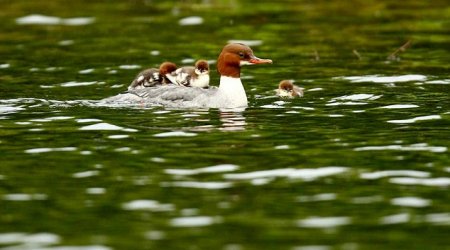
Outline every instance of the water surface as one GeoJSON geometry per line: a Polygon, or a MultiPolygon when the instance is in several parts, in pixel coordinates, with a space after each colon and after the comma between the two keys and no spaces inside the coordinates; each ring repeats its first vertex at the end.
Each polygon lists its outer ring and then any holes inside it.
{"type": "MultiPolygon", "coordinates": [[[[0,249],[270,249],[447,249],[450,222],[449,97],[449,29],[450,11],[447,1],[410,1],[399,3],[395,1],[278,1],[274,2],[230,1],[187,1],[181,2],[123,1],[119,3],[78,1],[72,2],[54,0],[44,4],[27,1],[1,1],[0,28],[0,150],[0,249]],[[223,45],[236,40],[249,43],[257,56],[272,59],[275,64],[244,68],[242,77],[251,106],[241,110],[193,109],[170,109],[154,106],[99,106],[97,100],[122,92],[140,70],[168,60],[187,66],[200,57],[214,62],[223,45]],[[294,79],[305,91],[305,97],[297,99],[278,99],[273,91],[281,79],[294,79]]],[[[212,63],[211,84],[217,86],[218,76],[212,63]]]]}

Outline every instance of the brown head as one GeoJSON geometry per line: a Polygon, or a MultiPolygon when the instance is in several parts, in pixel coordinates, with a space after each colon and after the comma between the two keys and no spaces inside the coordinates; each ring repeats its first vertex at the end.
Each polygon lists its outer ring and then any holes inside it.
{"type": "Polygon", "coordinates": [[[273,62],[269,59],[261,59],[255,56],[251,48],[243,44],[237,43],[233,43],[225,46],[220,54],[218,59],[217,64],[218,71],[221,76],[227,76],[236,78],[240,78],[240,67],[243,65],[264,64],[273,62]]]}
{"type": "Polygon", "coordinates": [[[289,92],[293,90],[294,86],[293,82],[290,80],[282,80],[279,84],[279,89],[281,89],[289,92]]]}
{"type": "Polygon", "coordinates": [[[290,97],[288,98],[297,97],[302,97],[303,95],[303,88],[297,87],[299,86],[294,85],[292,80],[282,80],[279,84],[279,85],[277,93],[280,97],[290,97]]]}
{"type": "Polygon", "coordinates": [[[176,64],[171,62],[165,62],[160,65],[159,70],[160,74],[164,76],[165,75],[170,73],[176,70],[177,68],[176,64]]]}
{"type": "Polygon", "coordinates": [[[200,73],[205,73],[209,72],[209,65],[207,61],[205,60],[198,60],[195,64],[195,70],[199,72],[200,73]]]}
{"type": "Polygon", "coordinates": [[[167,75],[177,70],[177,65],[171,62],[165,62],[160,65],[159,72],[162,78],[162,83],[164,84],[168,84],[172,82],[167,78],[167,75]]]}

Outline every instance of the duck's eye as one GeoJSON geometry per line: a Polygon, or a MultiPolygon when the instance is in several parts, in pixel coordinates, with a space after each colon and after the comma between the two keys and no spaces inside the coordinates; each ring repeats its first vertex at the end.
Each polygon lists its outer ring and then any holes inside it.
{"type": "Polygon", "coordinates": [[[239,52],[239,55],[242,60],[245,56],[243,52],[239,52]]]}

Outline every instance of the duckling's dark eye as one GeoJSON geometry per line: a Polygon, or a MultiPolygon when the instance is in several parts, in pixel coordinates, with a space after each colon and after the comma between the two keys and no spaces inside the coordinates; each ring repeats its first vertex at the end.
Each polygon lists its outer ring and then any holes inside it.
{"type": "Polygon", "coordinates": [[[242,60],[245,56],[243,52],[239,52],[239,55],[242,60]]]}

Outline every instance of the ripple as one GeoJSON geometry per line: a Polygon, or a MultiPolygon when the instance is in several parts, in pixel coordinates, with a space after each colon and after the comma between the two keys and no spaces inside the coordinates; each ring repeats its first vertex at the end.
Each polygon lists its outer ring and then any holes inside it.
{"type": "Polygon", "coordinates": [[[389,182],[394,184],[409,185],[416,185],[431,186],[446,187],[450,186],[450,178],[445,177],[435,178],[430,178],[424,179],[405,177],[400,177],[396,178],[393,178],[389,179],[389,182]]]}
{"type": "Polygon", "coordinates": [[[0,114],[7,114],[16,113],[20,111],[24,110],[26,109],[22,107],[12,106],[4,105],[0,105],[0,114]]]}
{"type": "Polygon", "coordinates": [[[258,171],[244,173],[230,174],[226,174],[225,173],[224,178],[228,179],[237,180],[247,180],[264,178],[273,177],[286,177],[293,173],[296,169],[291,168],[287,168],[285,169],[277,169],[258,171]]]}
{"type": "Polygon", "coordinates": [[[79,17],[75,18],[70,18],[62,19],[61,23],[65,25],[73,26],[77,26],[86,25],[93,23],[95,20],[95,18],[91,17],[79,17]]]}
{"type": "Polygon", "coordinates": [[[438,153],[446,152],[447,151],[447,147],[439,146],[428,146],[428,144],[424,143],[421,143],[417,144],[413,144],[408,146],[398,145],[375,146],[359,147],[354,149],[354,151],[375,151],[386,150],[407,151],[426,151],[438,153]]]}
{"type": "Polygon", "coordinates": [[[32,119],[29,121],[36,122],[48,122],[62,120],[67,120],[75,118],[71,116],[54,116],[56,117],[51,117],[39,119],[32,119]]]}
{"type": "Polygon", "coordinates": [[[223,189],[230,188],[232,187],[232,183],[226,182],[206,182],[186,181],[181,181],[177,182],[169,182],[161,183],[161,186],[166,187],[180,187],[189,188],[208,189],[212,189],[210,190],[219,189],[223,189]]]}
{"type": "Polygon", "coordinates": [[[166,161],[166,159],[159,157],[154,157],[150,158],[151,161],[157,163],[167,162],[166,161]]]}
{"type": "Polygon", "coordinates": [[[293,106],[292,108],[296,109],[309,110],[307,111],[314,110],[316,109],[312,107],[297,106],[293,106]]]}
{"type": "Polygon", "coordinates": [[[126,210],[144,210],[157,212],[166,211],[174,211],[175,208],[173,204],[163,204],[157,201],[153,200],[133,200],[122,205],[122,208],[126,210]]]}
{"type": "Polygon", "coordinates": [[[169,110],[157,110],[159,111],[154,111],[153,114],[164,114],[171,113],[171,111],[169,110]]]}
{"type": "Polygon", "coordinates": [[[194,175],[206,173],[211,173],[230,172],[239,169],[239,166],[231,164],[219,164],[221,165],[217,165],[208,167],[193,169],[166,169],[164,172],[168,174],[175,175],[194,175]]]}
{"type": "MultiPolygon", "coordinates": [[[[55,234],[49,233],[42,233],[30,234],[24,233],[15,232],[11,233],[0,233],[0,244],[4,245],[17,244],[25,244],[29,247],[30,246],[44,246],[48,245],[59,244],[61,240],[61,237],[55,234]]],[[[12,248],[15,249],[32,249],[30,248],[19,248],[12,248]]]]}
{"type": "Polygon", "coordinates": [[[37,14],[34,14],[22,17],[16,19],[16,23],[20,25],[58,25],[77,26],[86,25],[94,23],[95,19],[96,18],[90,17],[83,17],[67,18],[63,18],[52,16],[48,16],[37,14]]]}
{"type": "Polygon", "coordinates": [[[428,214],[424,216],[424,220],[427,222],[437,225],[450,225],[450,213],[435,213],[431,214],[428,214]]]}
{"type": "Polygon", "coordinates": [[[21,193],[18,193],[14,194],[6,194],[3,196],[3,200],[14,201],[23,201],[40,200],[46,200],[48,196],[45,194],[31,194],[21,193]]]}
{"type": "Polygon", "coordinates": [[[311,89],[307,89],[306,92],[311,92],[322,91],[325,89],[321,88],[313,88],[311,89]]]}
{"type": "Polygon", "coordinates": [[[386,83],[407,82],[420,81],[424,81],[428,78],[427,77],[423,75],[415,75],[411,74],[411,75],[389,76],[370,75],[362,76],[358,76],[338,77],[334,79],[341,79],[348,80],[355,83],[362,82],[386,83]]]}
{"type": "Polygon", "coordinates": [[[309,202],[322,201],[326,201],[335,200],[337,196],[336,194],[332,193],[322,193],[324,194],[320,194],[309,196],[299,196],[296,200],[300,202],[309,202]]]}
{"type": "Polygon", "coordinates": [[[424,83],[429,84],[450,84],[450,79],[444,79],[442,80],[437,80],[427,81],[424,83]]]}
{"type": "Polygon", "coordinates": [[[63,40],[61,41],[60,42],[59,40],[58,45],[63,46],[69,46],[74,44],[75,43],[74,40],[63,40]]]}
{"type": "Polygon", "coordinates": [[[408,104],[397,104],[393,105],[389,105],[380,107],[378,108],[389,109],[402,109],[415,108],[419,107],[418,105],[408,104]]]}
{"type": "Polygon", "coordinates": [[[86,191],[87,194],[97,195],[104,194],[106,193],[106,189],[105,188],[97,187],[93,187],[91,188],[87,188],[86,191]]]}
{"type": "Polygon", "coordinates": [[[88,118],[86,119],[76,119],[75,121],[79,123],[86,123],[97,122],[101,122],[102,120],[94,118],[88,118]]]}
{"type": "Polygon", "coordinates": [[[34,154],[39,153],[56,152],[65,152],[74,151],[78,149],[75,147],[62,147],[60,148],[36,148],[28,149],[24,151],[25,153],[34,154]]]}
{"type": "Polygon", "coordinates": [[[125,128],[107,123],[98,123],[96,124],[90,125],[82,127],[78,130],[105,130],[112,131],[117,130],[129,132],[136,132],[139,130],[133,129],[125,128]]]}
{"type": "Polygon", "coordinates": [[[386,216],[382,217],[380,221],[381,224],[398,224],[405,223],[409,222],[411,217],[410,214],[406,213],[400,213],[402,214],[398,214],[386,216]]]}
{"type": "Polygon", "coordinates": [[[363,179],[377,179],[385,177],[396,176],[405,176],[412,177],[425,178],[430,176],[430,173],[422,171],[408,170],[389,170],[385,171],[380,171],[369,173],[363,173],[359,176],[363,179]]]}
{"type": "Polygon", "coordinates": [[[0,244],[11,244],[18,243],[23,241],[23,238],[28,234],[22,233],[0,233],[0,244]]]}
{"type": "Polygon", "coordinates": [[[382,95],[364,94],[355,94],[351,95],[347,95],[334,98],[331,100],[348,100],[352,101],[367,100],[374,100],[378,99],[382,97],[382,95]]]}
{"type": "Polygon", "coordinates": [[[75,173],[71,176],[74,178],[87,178],[95,176],[97,176],[101,173],[97,170],[89,170],[91,171],[86,171],[75,173]]]}
{"type": "Polygon", "coordinates": [[[81,82],[72,81],[68,82],[62,83],[59,85],[62,87],[71,87],[86,86],[98,84],[104,84],[104,82],[93,81],[89,82],[81,82]]]}
{"type": "Polygon", "coordinates": [[[382,95],[364,94],[355,94],[351,95],[347,95],[333,98],[325,105],[328,106],[336,106],[345,105],[349,106],[356,105],[366,105],[369,103],[365,102],[361,102],[359,101],[368,100],[374,100],[378,99],[382,97],[382,95]]]}
{"type": "Polygon", "coordinates": [[[390,120],[386,121],[389,123],[404,124],[410,123],[414,123],[418,121],[434,120],[438,119],[442,119],[443,118],[439,115],[429,115],[427,116],[421,116],[409,119],[399,120],[390,120]]]}
{"type": "Polygon", "coordinates": [[[250,172],[246,173],[226,174],[225,173],[224,178],[234,180],[250,180],[255,179],[268,178],[285,177],[293,179],[301,179],[309,181],[314,180],[318,178],[333,175],[340,174],[348,170],[346,167],[339,167],[329,166],[331,167],[326,167],[314,169],[293,169],[295,168],[276,169],[250,172]]]}
{"type": "Polygon", "coordinates": [[[122,147],[114,149],[115,152],[127,152],[133,150],[129,147],[122,147]]]}
{"type": "Polygon", "coordinates": [[[408,207],[425,207],[430,205],[432,201],[418,197],[398,197],[400,198],[395,198],[391,199],[391,204],[394,205],[408,207]]]}
{"type": "Polygon", "coordinates": [[[288,145],[278,145],[274,147],[274,149],[281,150],[285,150],[290,149],[290,146],[288,145]]]}
{"type": "Polygon", "coordinates": [[[203,227],[212,225],[220,222],[223,220],[219,217],[201,216],[195,216],[191,217],[182,217],[174,218],[170,220],[170,225],[176,227],[203,227]]]}
{"type": "Polygon", "coordinates": [[[352,198],[352,203],[357,204],[368,204],[380,202],[384,200],[382,196],[378,195],[374,195],[376,196],[372,196],[356,197],[352,198]]]}
{"type": "Polygon", "coordinates": [[[189,16],[191,17],[186,17],[179,20],[179,25],[183,26],[187,26],[198,25],[203,24],[204,21],[202,17],[198,16],[189,16]]]}
{"type": "Polygon", "coordinates": [[[182,114],[181,117],[188,118],[200,117],[200,114],[194,113],[185,113],[187,114],[182,114]]]}
{"type": "Polygon", "coordinates": [[[195,133],[190,133],[182,131],[175,131],[171,132],[166,132],[153,135],[155,137],[190,137],[197,136],[197,134],[195,133]]]}
{"type": "Polygon", "coordinates": [[[369,103],[363,102],[353,102],[349,101],[351,102],[331,102],[326,104],[326,106],[338,106],[342,105],[347,106],[362,105],[366,105],[369,103]]]}
{"type": "Polygon", "coordinates": [[[261,108],[272,109],[280,109],[284,108],[283,106],[271,104],[267,104],[269,105],[264,105],[260,106],[261,108]]]}
{"type": "Polygon", "coordinates": [[[119,68],[121,69],[130,70],[139,69],[143,66],[139,65],[120,65],[119,68]]]}
{"type": "Polygon", "coordinates": [[[151,52],[150,50],[150,55],[154,56],[158,56],[162,53],[160,51],[156,50],[152,50],[151,52]]]}
{"type": "Polygon", "coordinates": [[[310,217],[305,219],[297,221],[297,226],[305,228],[333,228],[335,227],[347,225],[351,223],[351,219],[348,217],[310,217]]]}
{"type": "Polygon", "coordinates": [[[131,136],[127,135],[111,135],[107,137],[110,139],[123,139],[128,138],[131,136]]]}
{"type": "Polygon", "coordinates": [[[80,70],[78,73],[81,74],[90,74],[94,72],[96,70],[91,68],[89,69],[80,70]]]}

